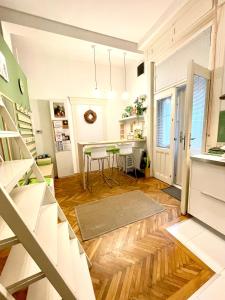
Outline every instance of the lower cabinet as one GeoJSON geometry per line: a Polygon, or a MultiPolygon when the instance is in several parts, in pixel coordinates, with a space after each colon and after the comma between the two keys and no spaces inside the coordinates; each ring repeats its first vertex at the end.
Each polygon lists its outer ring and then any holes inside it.
{"type": "Polygon", "coordinates": [[[188,209],[188,213],[205,223],[219,232],[225,235],[225,166],[221,165],[216,165],[211,162],[209,163],[202,161],[192,160],[191,163],[190,189],[189,194],[188,209]]]}

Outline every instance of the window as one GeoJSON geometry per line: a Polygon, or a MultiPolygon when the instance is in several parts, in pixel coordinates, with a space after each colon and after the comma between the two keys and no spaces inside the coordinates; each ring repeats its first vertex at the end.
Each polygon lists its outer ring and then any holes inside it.
{"type": "Polygon", "coordinates": [[[170,138],[171,118],[171,97],[167,97],[169,98],[162,99],[157,101],[157,147],[165,148],[169,148],[170,146],[170,138]]]}

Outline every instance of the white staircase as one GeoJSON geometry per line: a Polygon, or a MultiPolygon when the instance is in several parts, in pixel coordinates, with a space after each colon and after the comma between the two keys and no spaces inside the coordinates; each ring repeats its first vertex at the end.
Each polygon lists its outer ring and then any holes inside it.
{"type": "Polygon", "coordinates": [[[57,300],[61,299],[66,300],[94,300],[95,297],[89,272],[89,268],[90,264],[88,258],[65,216],[57,201],[51,192],[39,170],[33,158],[3,103],[0,97],[0,117],[1,115],[8,131],[0,131],[0,139],[6,138],[15,140],[22,156],[11,161],[0,161],[0,250],[9,247],[10,251],[0,277],[0,299],[14,300],[13,293],[27,288],[26,300],[57,300]],[[28,185],[20,186],[17,183],[23,178],[27,180],[33,172],[40,183],[28,185]]]}

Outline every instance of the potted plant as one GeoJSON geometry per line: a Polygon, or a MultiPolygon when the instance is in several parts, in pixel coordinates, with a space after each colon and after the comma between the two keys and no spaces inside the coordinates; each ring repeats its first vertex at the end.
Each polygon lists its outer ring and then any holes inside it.
{"type": "Polygon", "coordinates": [[[130,104],[129,106],[125,106],[127,107],[123,110],[126,111],[122,114],[122,118],[126,118],[132,115],[133,108],[130,104]]]}
{"type": "Polygon", "coordinates": [[[144,103],[146,99],[146,95],[142,95],[142,96],[137,97],[135,101],[134,102],[136,110],[136,115],[138,116],[142,116],[144,112],[145,112],[147,108],[144,104],[144,103]]]}

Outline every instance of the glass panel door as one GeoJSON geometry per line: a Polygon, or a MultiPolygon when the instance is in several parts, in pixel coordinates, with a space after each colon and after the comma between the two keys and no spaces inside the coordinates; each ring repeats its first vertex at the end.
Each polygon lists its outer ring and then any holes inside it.
{"type": "Polygon", "coordinates": [[[203,152],[205,147],[204,143],[205,139],[204,133],[205,115],[206,109],[207,91],[208,81],[207,79],[203,77],[198,75],[194,75],[193,94],[192,115],[191,133],[190,144],[190,154],[192,155],[199,154],[203,152]]]}

